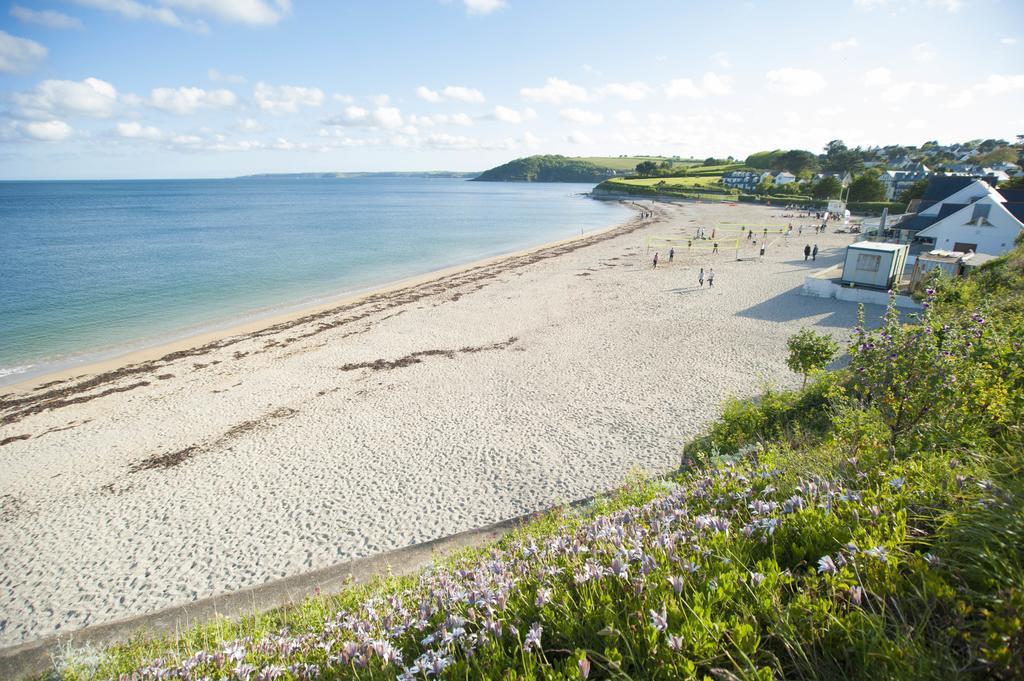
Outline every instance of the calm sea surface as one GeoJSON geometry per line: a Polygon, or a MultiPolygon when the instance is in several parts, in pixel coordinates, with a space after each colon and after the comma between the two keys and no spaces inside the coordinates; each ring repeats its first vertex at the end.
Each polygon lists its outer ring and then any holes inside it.
{"type": "Polygon", "coordinates": [[[331,179],[270,178],[235,180],[49,182],[0,183],[0,382],[10,383],[37,374],[348,293],[364,290],[395,280],[611,225],[629,217],[625,207],[578,196],[592,185],[481,183],[455,179],[385,178],[331,179]]]}

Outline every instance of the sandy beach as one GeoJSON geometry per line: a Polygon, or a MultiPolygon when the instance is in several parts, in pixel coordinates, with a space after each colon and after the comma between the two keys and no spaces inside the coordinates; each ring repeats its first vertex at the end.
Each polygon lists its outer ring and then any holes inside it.
{"type": "Polygon", "coordinates": [[[679,465],[680,445],[716,416],[725,397],[754,395],[764,384],[799,385],[785,365],[785,341],[806,325],[845,340],[858,312],[854,304],[800,296],[799,289],[808,271],[836,264],[851,236],[805,229],[814,221],[784,218],[778,208],[682,203],[655,205],[653,219],[637,218],[612,230],[418,279],[355,299],[81,370],[0,394],[0,647],[266,582],[345,560],[440,537],[614,488],[635,468],[657,474],[679,465]],[[675,260],[652,269],[647,237],[685,237],[723,222],[804,224],[804,237],[774,237],[763,261],[745,240],[740,262],[724,239],[720,254],[677,249],[675,260]],[[696,286],[700,266],[715,268],[715,288],[696,286]],[[803,243],[819,244],[817,262],[803,261],[803,243]]]}

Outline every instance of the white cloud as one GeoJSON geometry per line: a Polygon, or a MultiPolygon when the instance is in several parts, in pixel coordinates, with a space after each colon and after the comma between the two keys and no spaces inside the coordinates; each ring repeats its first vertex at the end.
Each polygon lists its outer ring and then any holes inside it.
{"type": "Polygon", "coordinates": [[[636,124],[637,120],[635,114],[629,110],[620,110],[614,115],[614,119],[621,124],[630,125],[636,124]]]}
{"type": "MultiPolygon", "coordinates": [[[[332,117],[324,121],[325,125],[334,126],[363,127],[393,129],[401,128],[405,124],[399,109],[394,107],[378,107],[372,110],[354,105],[347,106],[341,115],[332,117]]],[[[416,124],[422,124],[424,119],[413,117],[410,122],[416,124]]]]}
{"type": "Polygon", "coordinates": [[[707,72],[703,76],[699,85],[689,78],[675,79],[669,82],[665,87],[665,94],[668,99],[688,98],[695,99],[703,98],[710,95],[725,95],[732,92],[732,77],[711,72],[707,72]]]}
{"type": "Polygon", "coordinates": [[[506,4],[505,0],[463,0],[463,3],[468,13],[473,14],[488,14],[497,10],[504,8],[506,4]]]}
{"type": "Polygon", "coordinates": [[[702,79],[702,86],[705,92],[711,95],[725,95],[732,93],[732,78],[729,76],[724,76],[711,72],[707,72],[702,79]]]}
{"type": "Polygon", "coordinates": [[[163,87],[153,89],[147,102],[151,107],[181,115],[191,114],[200,109],[216,109],[233,107],[237,102],[237,96],[233,92],[223,89],[207,91],[201,88],[193,87],[187,87],[171,88],[163,87]]]}
{"type": "Polygon", "coordinates": [[[33,91],[25,93],[17,93],[13,97],[24,115],[35,118],[50,119],[54,114],[67,115],[79,115],[103,118],[111,115],[117,100],[117,92],[113,85],[100,79],[87,78],[82,81],[48,80],[40,82],[33,91]]]}
{"type": "Polygon", "coordinates": [[[173,27],[200,32],[206,32],[208,28],[204,21],[198,20],[194,21],[182,19],[170,8],[147,5],[133,0],[72,0],[80,5],[102,10],[114,12],[127,19],[152,21],[173,27]]]}
{"type": "Polygon", "coordinates": [[[479,103],[485,101],[485,97],[479,90],[462,86],[447,86],[442,90],[442,94],[448,99],[471,103],[479,103]]]}
{"type": "Polygon", "coordinates": [[[928,42],[922,42],[914,45],[911,49],[911,57],[916,61],[923,63],[927,63],[933,61],[936,55],[934,48],[928,42]]]}
{"type": "Polygon", "coordinates": [[[722,68],[730,68],[732,64],[727,52],[723,51],[720,51],[713,54],[711,58],[715,64],[722,68]]]}
{"type": "Polygon", "coordinates": [[[578,131],[573,131],[566,137],[566,141],[573,144],[581,145],[592,144],[592,139],[582,132],[578,131]]]}
{"type": "Polygon", "coordinates": [[[133,0],[72,0],[78,4],[116,13],[127,19],[152,21],[173,27],[202,32],[208,31],[208,25],[201,19],[183,18],[175,9],[188,13],[210,16],[226,22],[257,26],[274,25],[291,11],[291,0],[276,0],[269,2],[262,0],[160,0],[160,5],[152,5],[133,0]]]}
{"type": "Polygon", "coordinates": [[[456,125],[468,127],[473,125],[474,123],[471,117],[464,113],[457,113],[451,116],[451,122],[456,125]]]}
{"type": "Polygon", "coordinates": [[[689,98],[702,98],[706,94],[689,78],[682,79],[674,79],[667,84],[665,88],[665,94],[668,99],[689,98]]]}
{"type": "Polygon", "coordinates": [[[968,89],[960,92],[953,98],[948,101],[946,106],[949,108],[964,108],[970,105],[974,100],[974,96],[972,91],[968,89]]]}
{"type": "Polygon", "coordinates": [[[1014,45],[1018,43],[1018,39],[1014,37],[1005,37],[1000,39],[1000,43],[1004,45],[1014,45]]]}
{"type": "Polygon", "coordinates": [[[54,10],[35,10],[15,4],[11,6],[10,14],[22,22],[35,24],[54,29],[84,29],[82,22],[78,19],[54,10]]]}
{"type": "Polygon", "coordinates": [[[41,141],[49,141],[51,142],[62,141],[70,137],[73,132],[72,128],[65,122],[58,120],[49,120],[51,121],[29,122],[23,126],[24,131],[30,138],[41,141]]]}
{"type": "Polygon", "coordinates": [[[257,132],[262,130],[263,126],[257,121],[251,118],[247,118],[245,119],[241,119],[238,123],[240,128],[245,131],[252,132],[257,132]]]}
{"type": "Polygon", "coordinates": [[[587,91],[583,87],[558,78],[549,77],[544,86],[537,88],[521,88],[520,93],[524,98],[531,101],[558,104],[564,101],[575,101],[580,102],[588,100],[587,91]]]}
{"type": "Polygon", "coordinates": [[[637,101],[642,100],[654,92],[654,89],[647,84],[641,81],[633,81],[626,83],[609,83],[597,89],[598,94],[606,96],[618,97],[630,101],[637,101]]]}
{"type": "Polygon", "coordinates": [[[324,92],[318,88],[303,87],[286,85],[282,86],[273,86],[261,81],[257,83],[254,92],[254,96],[260,108],[273,114],[294,113],[298,111],[301,106],[314,107],[322,107],[325,97],[324,92]]]}
{"type": "Polygon", "coordinates": [[[348,104],[354,103],[355,99],[353,96],[339,93],[332,94],[332,100],[348,104]]]}
{"type": "Polygon", "coordinates": [[[399,109],[394,107],[378,107],[372,114],[373,121],[380,127],[385,128],[397,128],[403,125],[402,117],[399,109]]]}
{"type": "Polygon", "coordinates": [[[497,105],[490,117],[506,123],[519,124],[536,118],[536,112],[531,108],[527,107],[521,111],[508,107],[497,105]]]}
{"type": "Polygon", "coordinates": [[[603,120],[603,115],[587,110],[576,108],[568,108],[560,110],[560,116],[564,119],[571,122],[584,125],[595,125],[600,124],[603,120]]]}
{"type": "Polygon", "coordinates": [[[223,73],[218,70],[218,69],[212,68],[208,70],[208,77],[211,81],[218,82],[225,82],[239,84],[244,83],[248,80],[244,76],[235,74],[223,73]]]}
{"type": "Polygon", "coordinates": [[[30,39],[17,37],[0,30],[0,72],[11,73],[26,73],[32,71],[46,58],[48,51],[46,47],[30,39]]]}
{"type": "Polygon", "coordinates": [[[476,89],[463,86],[449,85],[437,91],[422,85],[416,88],[416,93],[419,98],[432,103],[438,103],[448,100],[452,100],[470,103],[481,103],[485,101],[485,97],[481,91],[476,89]]]}
{"type": "Polygon", "coordinates": [[[909,81],[904,82],[898,82],[890,84],[882,93],[882,98],[887,101],[900,101],[911,96],[920,97],[933,97],[945,90],[946,85],[925,82],[909,81]]]}
{"type": "Polygon", "coordinates": [[[522,139],[523,144],[526,148],[531,150],[539,148],[542,140],[531,132],[529,131],[524,132],[522,139]]]}
{"type": "Polygon", "coordinates": [[[416,93],[419,98],[429,102],[436,103],[440,102],[442,99],[440,93],[421,85],[416,89],[416,93]]]}
{"type": "Polygon", "coordinates": [[[273,3],[269,3],[262,0],[161,0],[162,4],[171,6],[194,13],[210,15],[227,22],[258,26],[275,24],[291,11],[291,0],[277,0],[273,3]]]}
{"type": "Polygon", "coordinates": [[[830,44],[830,49],[833,51],[838,52],[859,47],[859,42],[856,37],[851,37],[845,40],[835,41],[830,44]]]}
{"type": "Polygon", "coordinates": [[[810,96],[818,93],[824,89],[827,84],[825,80],[820,74],[812,70],[787,67],[766,72],[766,78],[771,88],[792,96],[810,96]]]}
{"type": "Polygon", "coordinates": [[[984,82],[977,85],[976,88],[985,93],[992,95],[1002,94],[1014,90],[1024,88],[1024,75],[1004,75],[994,74],[988,76],[984,82]]]}
{"type": "Polygon", "coordinates": [[[844,112],[845,108],[834,106],[829,107],[822,107],[816,110],[815,114],[820,117],[829,117],[838,115],[844,112]]]}
{"type": "Polygon", "coordinates": [[[871,87],[882,86],[887,85],[892,82],[892,75],[891,70],[885,67],[877,67],[866,72],[864,76],[864,85],[871,87]]]}
{"type": "Polygon", "coordinates": [[[382,107],[388,105],[390,101],[390,97],[386,94],[379,94],[370,98],[374,105],[378,107],[382,107]]]}
{"type": "Polygon", "coordinates": [[[119,136],[126,138],[156,140],[161,139],[162,133],[158,128],[150,126],[144,126],[137,121],[126,122],[118,123],[116,129],[119,136]]]}

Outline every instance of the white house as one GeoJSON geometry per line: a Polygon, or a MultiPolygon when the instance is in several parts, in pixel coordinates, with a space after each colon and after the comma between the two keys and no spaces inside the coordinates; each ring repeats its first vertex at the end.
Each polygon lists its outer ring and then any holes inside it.
{"type": "Polygon", "coordinates": [[[899,283],[909,252],[909,245],[865,241],[852,244],[847,248],[841,283],[883,290],[887,290],[899,283]]]}
{"type": "Polygon", "coordinates": [[[774,183],[777,185],[783,185],[791,183],[796,181],[796,176],[786,171],[782,171],[774,174],[774,183]]]}
{"type": "Polygon", "coordinates": [[[991,194],[985,196],[936,221],[918,233],[916,238],[933,240],[934,248],[965,253],[970,252],[994,255],[1001,255],[1013,248],[1016,237],[1024,230],[1024,226],[1004,205],[1005,199],[993,190],[991,194]]]}

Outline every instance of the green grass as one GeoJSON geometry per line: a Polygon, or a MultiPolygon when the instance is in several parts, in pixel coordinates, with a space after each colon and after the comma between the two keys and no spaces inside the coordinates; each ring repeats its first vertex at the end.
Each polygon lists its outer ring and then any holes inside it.
{"type": "Polygon", "coordinates": [[[654,156],[631,156],[627,157],[578,157],[582,160],[587,161],[604,168],[609,168],[620,171],[633,171],[638,163],[645,161],[654,161],[659,162],[668,161],[672,164],[673,168],[682,168],[692,166],[701,162],[695,159],[673,159],[668,157],[654,156]]]}
{"type": "Polygon", "coordinates": [[[237,622],[218,621],[166,640],[138,640],[87,659],[67,656],[57,674],[68,679],[109,678],[124,674],[147,678],[187,670],[190,677],[340,678],[551,679],[613,679],[1024,679],[1024,355],[1024,247],[965,281],[935,280],[926,312],[906,325],[892,307],[880,330],[855,330],[847,368],[818,376],[804,391],[768,391],[757,401],[730,400],[719,420],[683,450],[681,472],[658,480],[632,476],[621,490],[583,509],[556,509],[485,549],[464,551],[411,578],[388,578],[237,622]]]}

